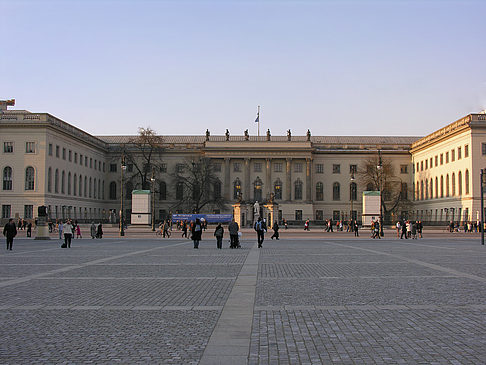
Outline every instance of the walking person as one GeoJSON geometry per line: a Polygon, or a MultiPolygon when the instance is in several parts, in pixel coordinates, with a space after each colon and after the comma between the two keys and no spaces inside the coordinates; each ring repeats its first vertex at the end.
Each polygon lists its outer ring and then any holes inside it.
{"type": "Polygon", "coordinates": [[[198,217],[195,222],[191,228],[192,239],[194,243],[194,249],[198,249],[199,248],[199,244],[202,237],[202,227],[201,222],[198,217]]]}
{"type": "Polygon", "coordinates": [[[406,240],[407,239],[408,239],[407,231],[407,227],[405,222],[402,222],[401,227],[401,234],[400,239],[403,239],[404,236],[406,240]]]}
{"type": "Polygon", "coordinates": [[[99,239],[101,239],[103,235],[102,223],[100,222],[97,227],[96,237],[99,239]]]}
{"type": "Polygon", "coordinates": [[[184,237],[188,238],[187,231],[188,231],[187,222],[188,221],[184,221],[183,223],[182,221],[182,237],[184,237]]]}
{"type": "Polygon", "coordinates": [[[76,224],[76,237],[77,239],[81,238],[82,239],[81,231],[80,228],[79,224],[76,224]]]}
{"type": "Polygon", "coordinates": [[[32,223],[30,220],[29,223],[27,225],[27,237],[31,237],[32,227],[32,223]]]}
{"type": "Polygon", "coordinates": [[[59,239],[62,239],[63,237],[63,229],[64,229],[62,221],[59,221],[58,227],[59,239]]]}
{"type": "Polygon", "coordinates": [[[262,245],[264,240],[265,226],[260,216],[255,224],[254,228],[257,233],[258,248],[262,248],[262,245]]]}
{"type": "Polygon", "coordinates": [[[90,228],[90,234],[93,240],[96,236],[96,227],[94,222],[92,222],[90,228]]]}
{"type": "Polygon", "coordinates": [[[238,236],[239,226],[237,222],[233,219],[229,225],[228,224],[228,228],[230,236],[230,248],[237,248],[239,244],[238,241],[238,236]]]}
{"type": "Polygon", "coordinates": [[[224,229],[220,223],[219,222],[215,230],[214,235],[216,237],[217,243],[217,247],[218,249],[222,249],[222,242],[224,233],[224,229]]]}
{"type": "Polygon", "coordinates": [[[8,222],[4,227],[3,231],[3,235],[7,238],[6,239],[7,250],[12,250],[13,242],[13,240],[17,233],[17,229],[13,218],[10,218],[8,222]]]}
{"type": "Polygon", "coordinates": [[[272,241],[275,236],[276,240],[279,240],[279,228],[278,223],[279,222],[275,221],[273,226],[272,228],[274,232],[272,236],[271,237],[272,241]]]}
{"type": "Polygon", "coordinates": [[[64,239],[65,247],[70,248],[71,248],[72,231],[72,226],[70,221],[69,220],[65,222],[64,229],[64,239]]]}

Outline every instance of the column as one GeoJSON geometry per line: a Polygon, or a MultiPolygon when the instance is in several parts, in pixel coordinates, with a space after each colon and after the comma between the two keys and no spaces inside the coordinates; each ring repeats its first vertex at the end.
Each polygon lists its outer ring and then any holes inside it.
{"type": "Polygon", "coordinates": [[[250,186],[251,188],[250,179],[250,158],[245,158],[244,163],[244,167],[245,171],[244,173],[245,177],[244,186],[244,190],[245,192],[243,198],[245,201],[249,201],[251,199],[251,195],[250,193],[251,191],[250,186]]]}
{"type": "Polygon", "coordinates": [[[292,182],[291,175],[291,164],[292,160],[291,158],[287,158],[286,161],[286,191],[285,198],[290,201],[291,199],[292,194],[291,193],[292,189],[292,185],[291,180],[292,182]]]}
{"type": "Polygon", "coordinates": [[[230,158],[224,158],[224,176],[225,192],[224,196],[226,200],[230,201],[232,197],[231,195],[232,189],[232,185],[230,181],[230,158]]]}
{"type": "Polygon", "coordinates": [[[312,201],[312,159],[310,158],[306,158],[306,200],[308,201],[312,201]]]}
{"type": "Polygon", "coordinates": [[[266,160],[266,176],[265,193],[265,197],[271,198],[270,197],[270,195],[272,191],[271,169],[271,160],[272,159],[268,158],[266,160]]]}

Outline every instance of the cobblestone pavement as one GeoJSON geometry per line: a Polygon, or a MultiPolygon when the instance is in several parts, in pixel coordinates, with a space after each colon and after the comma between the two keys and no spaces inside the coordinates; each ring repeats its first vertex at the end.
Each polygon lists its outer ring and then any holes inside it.
{"type": "MultiPolygon", "coordinates": [[[[203,241],[199,250],[193,250],[190,240],[129,239],[75,240],[71,249],[59,249],[59,241],[15,240],[13,252],[0,250],[0,364],[129,363],[197,364],[204,356],[209,342],[214,344],[206,357],[215,360],[218,355],[218,338],[232,325],[222,313],[227,310],[232,297],[238,299],[237,280],[245,289],[247,275],[257,275],[253,312],[242,319],[253,326],[248,331],[248,349],[243,356],[248,364],[484,364],[486,356],[486,248],[476,240],[444,237],[440,239],[426,239],[417,241],[349,239],[294,239],[265,242],[263,250],[252,248],[254,241],[244,241],[242,250],[216,250],[214,240],[203,241]],[[259,255],[254,265],[248,263],[249,252],[259,255]]],[[[233,349],[224,349],[220,353],[231,354],[233,349]]]]}

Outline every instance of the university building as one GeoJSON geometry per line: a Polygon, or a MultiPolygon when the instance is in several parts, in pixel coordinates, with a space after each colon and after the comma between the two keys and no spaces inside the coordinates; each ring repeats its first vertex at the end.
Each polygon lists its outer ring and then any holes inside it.
{"type": "MultiPolygon", "coordinates": [[[[253,204],[257,201],[264,204],[270,200],[276,202],[278,218],[298,222],[309,219],[313,221],[348,219],[351,215],[360,218],[362,213],[362,192],[370,190],[378,190],[376,185],[372,187],[362,175],[372,161],[382,161],[389,164],[395,185],[399,186],[400,202],[386,217],[392,221],[401,217],[418,218],[430,223],[477,219],[480,201],[479,173],[486,155],[486,114],[471,114],[425,137],[373,136],[311,136],[310,132],[305,136],[272,136],[229,135],[160,136],[161,151],[151,186],[154,192],[154,211],[157,220],[165,218],[171,213],[187,213],[177,203],[181,199],[174,173],[185,163],[205,157],[211,161],[217,181],[211,189],[226,201],[224,207],[217,209],[207,207],[209,213],[233,213],[233,204],[241,201],[241,221],[249,223],[253,218],[253,204]]],[[[123,215],[129,219],[131,211],[131,191],[140,187],[129,179],[133,166],[122,162],[123,148],[136,136],[94,136],[48,113],[33,113],[23,110],[7,109],[7,102],[0,102],[0,132],[2,187],[0,191],[1,216],[4,221],[8,217],[34,219],[39,205],[47,205],[51,219],[71,218],[80,221],[116,221],[119,216],[123,191],[123,215]]],[[[398,195],[382,194],[389,206],[398,195]]],[[[387,190],[386,183],[380,189],[387,190]]]]}

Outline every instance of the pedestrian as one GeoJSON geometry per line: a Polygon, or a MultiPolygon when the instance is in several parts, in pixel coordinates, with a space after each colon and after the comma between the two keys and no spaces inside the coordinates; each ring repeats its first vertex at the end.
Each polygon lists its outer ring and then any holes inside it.
{"type": "Polygon", "coordinates": [[[58,228],[59,235],[59,239],[62,239],[63,237],[63,227],[64,229],[62,221],[59,221],[58,228]]]}
{"type": "Polygon", "coordinates": [[[76,224],[76,238],[82,238],[81,232],[79,224],[76,224]]]}
{"type": "Polygon", "coordinates": [[[13,240],[17,233],[17,229],[13,218],[10,218],[8,222],[4,227],[3,231],[3,235],[7,238],[6,239],[7,250],[12,250],[13,242],[13,240]]]}
{"type": "Polygon", "coordinates": [[[101,239],[103,235],[102,223],[100,222],[97,227],[96,237],[99,239],[101,239]]]}
{"type": "Polygon", "coordinates": [[[182,237],[184,237],[188,238],[187,231],[188,231],[187,222],[188,221],[184,221],[183,223],[182,221],[182,237]]]}
{"type": "Polygon", "coordinates": [[[355,237],[359,237],[359,229],[357,220],[354,220],[353,226],[355,237]]]}
{"type": "Polygon", "coordinates": [[[408,220],[406,224],[407,232],[407,234],[408,238],[412,238],[411,234],[412,228],[412,223],[408,220]]]}
{"type": "Polygon", "coordinates": [[[215,230],[214,235],[216,238],[217,243],[217,247],[218,249],[222,249],[222,242],[224,233],[224,229],[221,224],[219,222],[215,230]]]}
{"type": "Polygon", "coordinates": [[[31,237],[32,227],[32,223],[30,220],[29,223],[27,225],[27,237],[31,237]]]}
{"type": "Polygon", "coordinates": [[[397,238],[400,238],[401,225],[399,220],[398,222],[397,220],[396,224],[397,236],[397,238]]]}
{"type": "Polygon", "coordinates": [[[198,249],[199,248],[199,244],[202,237],[202,227],[201,222],[199,218],[197,218],[192,227],[191,232],[192,235],[192,239],[194,243],[194,249],[198,249]]]}
{"type": "Polygon", "coordinates": [[[275,236],[276,241],[277,240],[279,240],[279,228],[278,223],[279,222],[275,221],[273,226],[272,228],[274,232],[272,236],[271,237],[272,241],[275,236]]]}
{"type": "Polygon", "coordinates": [[[238,236],[239,226],[237,222],[236,222],[233,218],[231,222],[228,226],[228,230],[230,235],[230,248],[236,248],[239,246],[239,242],[238,236]]]}
{"type": "Polygon", "coordinates": [[[64,239],[65,247],[70,248],[71,248],[72,230],[72,226],[70,221],[68,219],[64,225],[64,239]]]}
{"type": "Polygon", "coordinates": [[[417,221],[413,221],[411,224],[411,231],[412,239],[417,239],[417,221]]]}
{"type": "Polygon", "coordinates": [[[260,216],[255,224],[254,228],[257,233],[258,248],[262,248],[262,246],[264,239],[265,228],[264,223],[261,218],[260,216]]]}
{"type": "Polygon", "coordinates": [[[406,222],[402,222],[401,227],[401,234],[400,239],[403,239],[404,236],[406,240],[407,239],[408,239],[407,231],[407,227],[406,222]]]}
{"type": "Polygon", "coordinates": [[[162,228],[163,233],[163,237],[164,239],[167,235],[167,238],[170,238],[169,223],[168,221],[164,221],[162,228]]]}
{"type": "Polygon", "coordinates": [[[286,220],[287,219],[283,219],[283,223],[286,230],[288,229],[288,224],[286,220]]]}
{"type": "Polygon", "coordinates": [[[96,227],[94,221],[92,221],[90,228],[90,234],[93,240],[96,236],[96,227]]]}
{"type": "Polygon", "coordinates": [[[417,224],[417,231],[420,238],[423,238],[422,234],[423,228],[423,223],[419,220],[417,224]]]}
{"type": "Polygon", "coordinates": [[[304,227],[304,231],[310,231],[309,226],[309,221],[308,218],[305,222],[304,227]]]}

